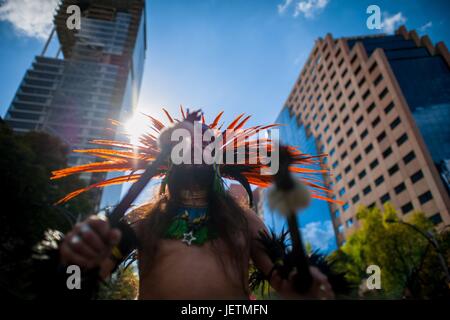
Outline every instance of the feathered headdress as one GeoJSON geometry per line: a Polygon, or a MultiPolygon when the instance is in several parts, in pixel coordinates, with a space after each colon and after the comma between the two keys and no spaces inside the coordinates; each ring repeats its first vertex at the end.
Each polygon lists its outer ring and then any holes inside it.
{"type": "MultiPolygon", "coordinates": [[[[64,203],[84,192],[96,188],[137,181],[145,168],[156,159],[160,152],[160,148],[158,144],[158,138],[164,130],[186,119],[187,113],[180,107],[182,120],[174,119],[167,110],[163,109],[170,126],[167,126],[152,116],[144,115],[149,121],[149,131],[141,135],[137,143],[132,143],[114,140],[94,140],[90,142],[100,147],[83,150],[73,150],[74,152],[86,154],[100,158],[99,161],[54,171],[51,179],[59,179],[70,175],[88,172],[93,173],[124,172],[124,175],[105,180],[74,191],[62,198],[57,203],[64,203]]],[[[261,125],[243,128],[251,116],[238,115],[224,130],[220,131],[223,125],[218,125],[223,114],[222,110],[209,125],[207,124],[203,115],[201,121],[204,128],[213,129],[222,137],[224,149],[227,145],[227,153],[230,147],[234,155],[245,150],[245,164],[229,164],[224,160],[222,164],[217,164],[219,173],[222,178],[234,180],[242,184],[249,196],[250,202],[252,204],[252,192],[250,185],[265,187],[269,186],[274,179],[273,175],[264,175],[261,170],[270,168],[266,161],[262,161],[262,155],[254,151],[257,147],[265,147],[269,152],[273,149],[271,139],[256,139],[256,135],[260,132],[279,126],[279,124],[261,125]]],[[[329,170],[312,168],[327,154],[313,155],[304,154],[294,147],[288,145],[288,150],[293,159],[289,170],[295,173],[299,173],[298,177],[301,182],[310,188],[311,197],[331,202],[339,202],[329,197],[331,190],[321,184],[321,179],[314,176],[318,174],[325,174],[329,170]]],[[[159,177],[164,177],[169,169],[169,163],[159,166],[159,177]]],[[[116,121],[112,121],[113,125],[121,125],[116,121]]]]}

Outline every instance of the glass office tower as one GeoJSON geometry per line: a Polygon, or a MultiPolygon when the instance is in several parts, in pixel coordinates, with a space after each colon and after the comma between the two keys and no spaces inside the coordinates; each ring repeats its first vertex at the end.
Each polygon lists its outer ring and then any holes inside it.
{"type": "MultiPolygon", "coordinates": [[[[330,33],[316,41],[310,55],[290,93],[285,103],[285,108],[311,134],[318,149],[328,154],[328,166],[333,175],[325,179],[343,205],[331,204],[330,209],[338,245],[342,244],[360,225],[357,215],[359,205],[382,208],[385,203],[389,203],[395,207],[399,215],[407,219],[416,211],[422,211],[440,230],[450,223],[449,175],[450,139],[450,127],[448,121],[450,114],[450,55],[443,41],[433,45],[427,36],[419,37],[415,31],[407,31],[405,27],[400,27],[394,35],[376,35],[334,39],[330,33]]],[[[290,124],[292,120],[284,119],[293,135],[301,137],[305,134],[290,124]]],[[[309,141],[300,141],[299,149],[309,148],[309,141]]]]}
{"type": "MultiPolygon", "coordinates": [[[[94,139],[109,139],[117,137],[116,129],[108,119],[123,120],[130,116],[136,108],[142,79],[146,47],[146,35],[145,0],[116,1],[110,0],[93,0],[87,1],[65,0],[60,3],[54,18],[55,29],[51,34],[43,53],[35,58],[31,68],[27,71],[6,115],[5,120],[16,132],[26,132],[32,130],[42,130],[58,136],[72,149],[82,149],[93,147],[88,143],[94,139]],[[68,16],[66,8],[71,5],[78,5],[81,9],[81,30],[68,30],[66,23],[68,16]],[[45,57],[47,47],[55,33],[58,37],[60,49],[56,57],[45,57]],[[58,58],[61,52],[64,58],[58,58]]],[[[88,158],[82,154],[72,153],[69,158],[69,165],[78,165],[87,162],[88,158]]],[[[120,187],[106,188],[105,195],[111,193],[110,197],[120,197],[120,187]]],[[[94,181],[105,178],[99,175],[85,174],[81,177],[88,181],[94,181]]]]}

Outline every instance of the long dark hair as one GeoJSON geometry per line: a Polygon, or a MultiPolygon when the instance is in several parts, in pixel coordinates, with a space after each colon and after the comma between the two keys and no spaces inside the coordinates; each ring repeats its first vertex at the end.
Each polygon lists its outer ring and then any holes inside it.
{"type": "MultiPolygon", "coordinates": [[[[172,219],[176,215],[183,190],[198,189],[206,190],[208,199],[208,227],[218,235],[218,239],[224,243],[230,254],[224,257],[218,249],[218,244],[216,240],[210,241],[226,273],[225,262],[224,258],[231,258],[231,262],[240,276],[243,291],[248,294],[248,278],[246,261],[242,258],[249,255],[249,246],[250,238],[248,224],[245,214],[246,209],[242,206],[226,191],[220,192],[214,186],[217,182],[213,166],[197,165],[180,165],[172,167],[168,174],[165,182],[169,192],[163,193],[153,201],[135,210],[134,215],[138,217],[140,238],[144,245],[146,257],[146,269],[150,267],[158,249],[158,242],[164,235],[172,219]]],[[[218,181],[223,185],[223,180],[218,181]]]]}

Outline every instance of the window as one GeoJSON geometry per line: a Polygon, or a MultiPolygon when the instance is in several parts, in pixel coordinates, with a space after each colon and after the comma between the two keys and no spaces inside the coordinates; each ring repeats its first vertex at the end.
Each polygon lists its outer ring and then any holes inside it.
{"type": "Polygon", "coordinates": [[[340,211],[339,210],[335,210],[334,212],[334,216],[335,218],[339,218],[340,214],[340,211]]]}
{"type": "Polygon", "coordinates": [[[343,208],[344,212],[345,210],[346,212],[349,207],[349,204],[347,203],[345,204],[344,204],[342,208],[343,208]]]}
{"type": "Polygon", "coordinates": [[[421,170],[418,170],[417,172],[412,175],[411,176],[411,180],[413,183],[413,184],[422,179],[424,176],[421,170]]]}
{"type": "MultiPolygon", "coordinates": [[[[334,109],[334,104],[331,104],[328,109],[330,112],[334,109]]],[[[322,106],[323,108],[323,105],[322,106]]]]}
{"type": "Polygon", "coordinates": [[[379,83],[383,80],[383,76],[380,74],[374,81],[374,85],[377,86],[378,86],[379,83]]]}
{"type": "Polygon", "coordinates": [[[396,141],[398,146],[400,146],[408,140],[408,135],[405,133],[396,140],[398,141],[396,141]]]}
{"type": "Polygon", "coordinates": [[[379,98],[380,100],[384,99],[384,98],[388,93],[389,92],[387,88],[383,88],[385,89],[379,94],[379,98]]]}
{"type": "Polygon", "coordinates": [[[346,222],[347,227],[349,228],[353,226],[353,218],[349,218],[346,222]]]}
{"type": "Polygon", "coordinates": [[[357,54],[355,54],[352,58],[350,62],[350,64],[352,64],[356,61],[357,57],[357,54]]]}
{"type": "Polygon", "coordinates": [[[358,75],[361,70],[361,66],[358,66],[354,73],[356,77],[358,75]]]}
{"type": "Polygon", "coordinates": [[[368,107],[367,112],[370,113],[374,110],[375,106],[375,103],[373,103],[368,107]]]}
{"type": "Polygon", "coordinates": [[[369,97],[370,93],[370,91],[368,88],[367,91],[363,94],[362,99],[365,100],[369,97]]]}
{"type": "Polygon", "coordinates": [[[432,199],[433,199],[433,197],[430,191],[428,191],[419,196],[419,202],[422,204],[424,204],[432,199]]]}
{"type": "Polygon", "coordinates": [[[366,172],[367,171],[363,170],[358,174],[359,179],[361,179],[365,177],[366,176],[366,172]]]}
{"type": "Polygon", "coordinates": [[[335,169],[338,165],[338,161],[335,161],[332,165],[333,169],[335,169]]]}
{"type": "Polygon", "coordinates": [[[351,188],[355,185],[355,181],[353,178],[351,181],[350,180],[348,184],[349,188],[351,188]]]}
{"type": "Polygon", "coordinates": [[[345,102],[344,105],[343,103],[339,109],[339,112],[342,112],[345,108],[346,107],[345,102]]]}
{"type": "Polygon", "coordinates": [[[413,210],[413,206],[411,202],[408,202],[408,203],[402,206],[401,209],[402,213],[405,214],[406,214],[412,210],[413,210]]]}
{"type": "Polygon", "coordinates": [[[381,120],[379,116],[377,116],[372,122],[372,127],[374,128],[379,124],[381,120]]]}
{"type": "Polygon", "coordinates": [[[441,215],[438,213],[437,213],[432,216],[428,218],[432,221],[432,223],[435,225],[442,223],[443,220],[442,219],[441,215]]]}
{"type": "Polygon", "coordinates": [[[348,115],[343,119],[343,123],[346,124],[349,120],[349,115],[348,115]]]}
{"type": "Polygon", "coordinates": [[[342,137],[338,142],[338,147],[340,147],[343,143],[344,141],[342,137]]]}
{"type": "Polygon", "coordinates": [[[355,140],[352,144],[351,142],[350,149],[353,150],[356,148],[357,144],[357,143],[355,140]]]}
{"type": "Polygon", "coordinates": [[[375,61],[369,69],[369,73],[372,73],[375,69],[377,67],[377,63],[375,61]]]}
{"type": "Polygon", "coordinates": [[[414,151],[412,151],[407,154],[407,155],[403,157],[403,162],[404,160],[405,166],[407,164],[416,158],[414,151]]]}
{"type": "Polygon", "coordinates": [[[327,145],[328,143],[329,145],[332,140],[332,136],[331,136],[327,139],[326,143],[327,141],[327,145]]]}
{"type": "Polygon", "coordinates": [[[387,114],[394,108],[394,104],[392,101],[384,110],[385,114],[387,114]]]}
{"type": "Polygon", "coordinates": [[[335,148],[332,148],[329,154],[331,156],[333,156],[335,152],[335,148]]]}
{"type": "Polygon", "coordinates": [[[348,88],[351,84],[351,80],[348,80],[345,85],[345,89],[349,89],[348,88]]]}
{"type": "Polygon", "coordinates": [[[362,159],[361,155],[359,155],[355,158],[354,163],[355,161],[355,165],[359,163],[362,159]]]}
{"type": "Polygon", "coordinates": [[[338,232],[340,233],[343,233],[344,232],[344,228],[342,224],[339,224],[337,230],[338,228],[338,232]]]}
{"type": "Polygon", "coordinates": [[[383,132],[378,135],[377,137],[377,141],[380,142],[386,138],[386,134],[384,130],[383,132]]]}
{"type": "Polygon", "coordinates": [[[391,129],[394,130],[401,122],[401,121],[399,117],[397,117],[390,125],[391,129]]]}
{"type": "Polygon", "coordinates": [[[362,115],[356,120],[357,127],[358,126],[362,123],[364,119],[362,115]]]}
{"type": "Polygon", "coordinates": [[[375,180],[375,185],[378,186],[384,182],[384,178],[382,174],[381,176],[380,176],[376,179],[375,180]]]}
{"type": "Polygon", "coordinates": [[[355,113],[359,107],[359,106],[358,102],[352,109],[352,112],[355,113]]]}
{"type": "MultiPolygon", "coordinates": [[[[342,72],[341,77],[344,78],[347,73],[348,70],[346,69],[342,72]]],[[[343,58],[341,61],[343,62],[343,58]]]]}
{"type": "Polygon", "coordinates": [[[398,170],[399,172],[399,168],[397,164],[394,165],[388,169],[388,172],[390,176],[391,176],[397,172],[398,170]]]}
{"type": "Polygon", "coordinates": [[[365,82],[366,81],[365,77],[361,77],[363,78],[359,81],[358,86],[358,87],[362,87],[362,86],[365,82]]]}
{"type": "Polygon", "coordinates": [[[349,173],[351,171],[351,167],[349,164],[344,170],[345,173],[349,173]]]}
{"type": "Polygon", "coordinates": [[[342,178],[341,174],[338,174],[336,177],[336,182],[339,182],[342,178]]]}
{"type": "Polygon", "coordinates": [[[376,158],[375,160],[372,161],[369,166],[370,166],[371,171],[372,170],[378,166],[379,162],[376,158]]]}
{"type": "Polygon", "coordinates": [[[340,189],[339,192],[339,196],[343,196],[346,192],[345,188],[344,187],[340,189]]]}
{"type": "Polygon", "coordinates": [[[336,114],[332,117],[331,121],[332,123],[337,119],[337,115],[336,114]]]}
{"type": "Polygon", "coordinates": [[[366,195],[370,193],[371,192],[371,188],[369,184],[368,186],[363,189],[363,194],[366,195]]]}
{"type": "Polygon", "coordinates": [[[366,128],[361,134],[360,136],[362,140],[368,135],[368,131],[366,128]]]}
{"type": "Polygon", "coordinates": [[[334,131],[335,134],[338,134],[340,131],[341,130],[340,126],[337,126],[337,127],[334,131]]]}
{"type": "Polygon", "coordinates": [[[387,193],[385,194],[381,197],[380,198],[380,202],[383,204],[391,199],[390,196],[390,195],[391,194],[387,193]]]}
{"type": "Polygon", "coordinates": [[[364,150],[366,154],[369,154],[373,149],[373,145],[372,143],[368,145],[364,150]]]}
{"type": "Polygon", "coordinates": [[[404,183],[401,183],[394,188],[396,194],[400,194],[402,192],[406,189],[406,187],[404,183]]]}
{"type": "Polygon", "coordinates": [[[341,154],[341,159],[344,160],[347,156],[348,154],[346,150],[345,152],[341,154]]]}
{"type": "Polygon", "coordinates": [[[348,99],[350,100],[354,97],[355,93],[356,92],[352,91],[349,96],[348,99]]]}
{"type": "MultiPolygon", "coordinates": [[[[336,82],[333,87],[333,90],[336,91],[338,87],[339,83],[337,82],[336,82]]],[[[335,74],[334,72],[333,75],[335,74]]],[[[333,76],[332,77],[333,79],[333,76]]]]}
{"type": "Polygon", "coordinates": [[[352,196],[352,200],[353,204],[356,204],[359,200],[360,198],[358,194],[356,195],[353,197],[352,196]]]}
{"type": "Polygon", "coordinates": [[[349,137],[353,132],[353,128],[350,128],[346,133],[347,137],[349,137]]]}
{"type": "Polygon", "coordinates": [[[340,100],[340,99],[342,96],[342,92],[341,92],[337,95],[336,100],[340,100]]]}
{"type": "Polygon", "coordinates": [[[391,147],[388,147],[384,152],[383,150],[382,156],[383,154],[383,158],[387,158],[391,153],[392,155],[392,151],[391,147]]]}

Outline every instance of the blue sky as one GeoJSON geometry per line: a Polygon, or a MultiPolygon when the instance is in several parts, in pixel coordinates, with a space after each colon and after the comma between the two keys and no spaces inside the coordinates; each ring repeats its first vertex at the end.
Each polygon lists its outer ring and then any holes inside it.
{"type": "MultiPolygon", "coordinates": [[[[371,4],[379,5],[386,22],[384,27],[389,31],[404,20],[408,29],[419,29],[430,35],[434,43],[440,40],[450,43],[448,13],[450,8],[449,1],[397,0],[388,1],[342,0],[148,0],[148,49],[139,108],[146,113],[157,114],[163,105],[170,110],[178,110],[179,105],[202,108],[208,116],[224,109],[229,117],[243,111],[254,116],[251,124],[272,122],[276,117],[313,45],[316,38],[330,32],[336,37],[377,33],[382,31],[366,29],[366,7],[371,4]]],[[[30,65],[34,56],[42,50],[45,33],[50,29],[51,9],[56,0],[0,0],[0,72],[0,116],[4,115],[26,70],[30,65]]]]}

